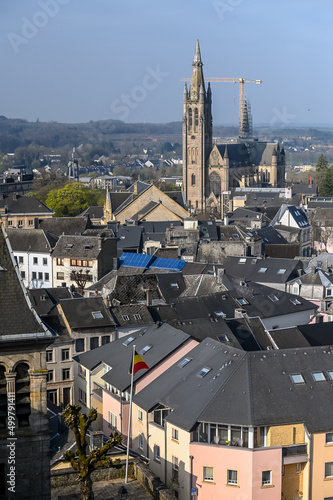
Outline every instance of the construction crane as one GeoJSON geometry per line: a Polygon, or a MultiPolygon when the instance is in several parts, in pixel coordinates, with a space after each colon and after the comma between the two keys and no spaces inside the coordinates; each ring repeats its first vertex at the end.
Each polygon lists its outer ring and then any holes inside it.
{"type": "MultiPolygon", "coordinates": [[[[243,137],[243,122],[244,100],[244,83],[252,83],[261,84],[263,80],[252,80],[243,78],[231,77],[209,77],[204,80],[213,83],[239,83],[239,137],[243,137]]],[[[180,81],[190,82],[192,78],[184,78],[180,81]]]]}

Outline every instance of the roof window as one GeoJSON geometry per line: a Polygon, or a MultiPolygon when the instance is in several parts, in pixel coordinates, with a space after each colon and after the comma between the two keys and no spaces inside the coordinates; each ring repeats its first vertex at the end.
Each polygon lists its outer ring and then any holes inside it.
{"type": "Polygon", "coordinates": [[[318,372],[313,372],[311,373],[313,378],[315,382],[326,381],[326,379],[324,373],[320,371],[316,371],[318,372]]]}
{"type": "Polygon", "coordinates": [[[276,302],[280,300],[279,299],[276,295],[272,294],[274,295],[268,295],[268,297],[272,302],[276,302]]]}
{"type": "Polygon", "coordinates": [[[203,367],[197,374],[198,377],[202,378],[206,375],[211,371],[211,368],[207,367],[203,367]]]}
{"type": "Polygon", "coordinates": [[[291,379],[294,384],[298,384],[305,383],[304,379],[302,375],[303,374],[298,373],[296,374],[292,374],[290,375],[291,379]]]}
{"type": "Polygon", "coordinates": [[[286,272],[286,269],[279,269],[277,273],[278,274],[282,275],[283,274],[286,272]]]}
{"type": "Polygon", "coordinates": [[[239,238],[239,235],[235,233],[231,235],[233,236],[231,237],[235,238],[239,238]]]}
{"type": "Polygon", "coordinates": [[[216,336],[219,341],[222,342],[230,342],[230,340],[226,334],[220,334],[216,336]]]}
{"type": "Polygon", "coordinates": [[[238,261],[239,264],[245,264],[247,259],[245,258],[240,258],[238,261]]]}
{"type": "Polygon", "coordinates": [[[146,345],[144,348],[139,351],[140,352],[138,353],[143,355],[151,349],[153,347],[150,345],[146,345]]]}
{"type": "Polygon", "coordinates": [[[224,318],[226,317],[226,314],[222,311],[216,311],[214,312],[216,316],[224,318]]]}
{"type": "Polygon", "coordinates": [[[91,313],[94,319],[102,319],[103,317],[103,313],[102,315],[101,311],[95,311],[97,312],[93,312],[91,313]]]}
{"type": "Polygon", "coordinates": [[[67,249],[69,249],[73,247],[73,244],[69,244],[71,243],[65,245],[66,250],[67,249]]]}
{"type": "Polygon", "coordinates": [[[290,299],[290,301],[291,301],[293,305],[300,305],[301,303],[298,299],[294,298],[290,299]]]}
{"type": "Polygon", "coordinates": [[[181,360],[178,364],[178,366],[182,368],[183,367],[189,363],[192,359],[193,358],[186,357],[185,358],[181,360]]]}
{"type": "Polygon", "coordinates": [[[331,380],[333,380],[333,370],[328,370],[327,372],[330,379],[331,380]]]}
{"type": "Polygon", "coordinates": [[[236,299],[239,305],[243,306],[244,305],[248,305],[249,303],[243,296],[242,298],[238,298],[236,299]]]}
{"type": "Polygon", "coordinates": [[[127,347],[130,343],[134,341],[135,338],[132,336],[130,336],[130,337],[126,339],[123,343],[123,345],[127,347]]]}
{"type": "Polygon", "coordinates": [[[170,284],[171,288],[171,289],[176,290],[174,289],[179,289],[179,287],[178,283],[172,283],[170,284]]]}
{"type": "Polygon", "coordinates": [[[261,273],[265,273],[267,270],[267,268],[261,267],[258,272],[261,273]]]}

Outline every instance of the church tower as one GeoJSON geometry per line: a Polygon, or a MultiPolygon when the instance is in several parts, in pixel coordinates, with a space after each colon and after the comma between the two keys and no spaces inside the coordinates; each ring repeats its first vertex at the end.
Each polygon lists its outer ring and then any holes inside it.
{"type": "Polygon", "coordinates": [[[184,95],[183,136],[183,180],[185,196],[188,210],[193,209],[199,213],[205,211],[205,201],[207,177],[207,160],[212,148],[212,115],[211,110],[212,98],[211,89],[209,84],[206,92],[205,87],[199,43],[197,39],[193,63],[192,76],[189,90],[185,82],[184,95]]]}

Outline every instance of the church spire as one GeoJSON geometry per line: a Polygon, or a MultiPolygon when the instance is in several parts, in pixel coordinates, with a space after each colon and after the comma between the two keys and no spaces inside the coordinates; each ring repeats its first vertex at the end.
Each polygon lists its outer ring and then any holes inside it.
{"type": "Polygon", "coordinates": [[[191,100],[197,100],[199,96],[200,86],[204,92],[205,90],[203,72],[202,68],[203,64],[201,59],[201,55],[199,43],[197,39],[196,44],[194,59],[192,64],[193,68],[192,71],[192,75],[190,89],[190,96],[191,100]]]}

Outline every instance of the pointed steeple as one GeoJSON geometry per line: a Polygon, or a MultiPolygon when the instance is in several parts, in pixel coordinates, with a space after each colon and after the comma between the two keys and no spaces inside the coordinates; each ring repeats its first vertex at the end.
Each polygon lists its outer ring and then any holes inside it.
{"type": "Polygon", "coordinates": [[[188,91],[186,81],[185,83],[183,96],[184,102],[187,101],[188,97],[188,91]]]}
{"type": "Polygon", "coordinates": [[[225,146],[224,159],[229,159],[228,151],[227,146],[228,145],[225,146]]]}
{"type": "Polygon", "coordinates": [[[205,90],[203,72],[202,68],[203,64],[201,58],[200,48],[199,44],[199,40],[197,40],[196,45],[194,59],[192,65],[193,66],[190,90],[190,96],[191,100],[196,100],[199,98],[200,88],[201,86],[204,92],[205,90]]]}

